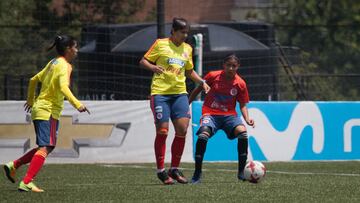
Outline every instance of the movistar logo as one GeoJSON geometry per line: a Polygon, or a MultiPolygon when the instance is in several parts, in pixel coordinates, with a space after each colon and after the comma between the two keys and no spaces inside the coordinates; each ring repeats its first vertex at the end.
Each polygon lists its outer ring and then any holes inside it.
{"type": "Polygon", "coordinates": [[[176,64],[182,67],[185,65],[185,62],[179,59],[175,58],[169,58],[168,63],[170,65],[176,64]]]}
{"type": "MultiPolygon", "coordinates": [[[[360,158],[360,107],[360,102],[319,102],[308,101],[304,102],[251,102],[248,107],[249,114],[258,124],[255,128],[247,127],[249,138],[249,149],[248,160],[254,160],[283,161],[296,160],[351,160],[360,158]]],[[[216,137],[213,138],[217,145],[208,143],[207,149],[217,156],[207,156],[206,160],[215,161],[226,160],[237,161],[236,148],[232,144],[224,142],[216,137]],[[224,151],[220,156],[217,152],[219,151],[224,151]]],[[[193,103],[193,118],[200,117],[200,111],[194,109],[201,107],[201,103],[193,103]]],[[[219,103],[215,103],[213,108],[219,108],[219,103]]]]}
{"type": "MultiPolygon", "coordinates": [[[[254,137],[263,154],[267,160],[286,161],[292,160],[296,152],[297,148],[302,132],[306,126],[310,126],[312,129],[311,143],[313,152],[317,154],[321,153],[324,147],[325,137],[324,128],[324,124],[321,112],[315,102],[299,102],[294,109],[288,122],[288,126],[282,130],[277,130],[267,116],[259,108],[249,108],[249,113],[254,120],[262,125],[255,128],[248,127],[247,129],[250,136],[254,137]]],[[[252,158],[252,152],[250,146],[250,153],[249,157],[252,158]]],[[[276,121],[272,117],[273,122],[276,121]]]]}

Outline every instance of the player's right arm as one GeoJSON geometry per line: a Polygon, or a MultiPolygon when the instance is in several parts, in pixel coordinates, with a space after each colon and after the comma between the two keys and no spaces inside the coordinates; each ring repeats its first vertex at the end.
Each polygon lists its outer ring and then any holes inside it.
{"type": "Polygon", "coordinates": [[[149,70],[155,73],[160,74],[164,72],[164,69],[161,67],[151,63],[150,61],[143,57],[140,61],[140,66],[145,69],[149,70]]]}
{"type": "Polygon", "coordinates": [[[41,80],[41,78],[46,70],[46,68],[44,68],[44,69],[31,78],[29,81],[27,93],[27,100],[25,104],[24,103],[24,108],[26,112],[30,112],[33,105],[35,101],[35,94],[37,85],[41,80]]]}
{"type": "Polygon", "coordinates": [[[255,121],[249,117],[248,108],[247,110],[246,103],[240,103],[240,110],[245,121],[249,126],[255,127],[255,121]]]}
{"type": "Polygon", "coordinates": [[[140,67],[151,71],[155,73],[160,74],[164,72],[164,69],[156,64],[157,59],[158,59],[160,54],[159,51],[159,40],[156,40],[153,44],[145,54],[143,58],[140,61],[140,67]]]}

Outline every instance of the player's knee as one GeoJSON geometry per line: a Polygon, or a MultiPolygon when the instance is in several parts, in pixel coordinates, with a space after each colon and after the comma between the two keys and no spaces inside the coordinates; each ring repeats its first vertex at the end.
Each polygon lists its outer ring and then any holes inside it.
{"type": "Polygon", "coordinates": [[[50,154],[55,148],[55,146],[48,146],[46,147],[47,153],[48,154],[50,154]]]}
{"type": "Polygon", "coordinates": [[[197,134],[198,134],[198,139],[202,139],[206,141],[212,136],[212,131],[210,127],[206,126],[201,126],[197,134]]]}
{"type": "Polygon", "coordinates": [[[175,134],[175,138],[176,137],[184,139],[186,138],[186,134],[175,134]]]}
{"type": "Polygon", "coordinates": [[[198,139],[201,140],[203,140],[207,142],[209,138],[208,135],[202,133],[198,135],[198,139]]]}
{"type": "Polygon", "coordinates": [[[240,132],[235,136],[239,139],[246,139],[247,141],[248,137],[247,131],[243,131],[241,132],[240,132]]]}
{"type": "Polygon", "coordinates": [[[176,133],[176,136],[181,137],[186,137],[187,131],[188,130],[178,130],[180,131],[176,131],[175,135],[176,133]]]}
{"type": "Polygon", "coordinates": [[[168,128],[160,128],[158,129],[157,130],[157,134],[164,136],[167,136],[168,134],[168,128]]]}
{"type": "Polygon", "coordinates": [[[56,146],[46,146],[42,147],[39,147],[36,153],[37,154],[45,158],[52,152],[55,147],[56,146]]]}
{"type": "Polygon", "coordinates": [[[234,133],[237,134],[248,130],[246,129],[245,125],[241,124],[235,127],[237,128],[234,129],[234,133]]]}

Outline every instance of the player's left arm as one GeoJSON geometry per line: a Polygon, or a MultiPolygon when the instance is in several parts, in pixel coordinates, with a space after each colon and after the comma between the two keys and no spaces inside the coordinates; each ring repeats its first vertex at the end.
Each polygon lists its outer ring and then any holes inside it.
{"type": "Polygon", "coordinates": [[[249,117],[248,108],[247,110],[246,103],[240,103],[240,110],[245,121],[249,126],[255,127],[255,121],[249,117]]]}
{"type": "Polygon", "coordinates": [[[84,104],[83,104],[74,96],[69,87],[70,81],[70,77],[72,69],[69,65],[68,68],[66,70],[64,69],[60,72],[59,79],[59,84],[60,90],[62,93],[73,107],[77,109],[80,112],[88,112],[90,115],[90,112],[84,104]]]}
{"type": "Polygon", "coordinates": [[[201,78],[193,69],[188,69],[190,70],[185,70],[185,76],[189,78],[193,81],[201,86],[206,94],[209,92],[211,88],[210,87],[206,82],[206,81],[201,78]]]}
{"type": "Polygon", "coordinates": [[[206,95],[210,90],[211,89],[210,87],[206,82],[206,81],[199,76],[193,68],[194,68],[193,62],[192,59],[192,49],[190,45],[189,45],[187,50],[188,56],[187,60],[185,64],[185,76],[201,86],[202,86],[203,89],[206,95]]]}
{"type": "Polygon", "coordinates": [[[240,105],[240,110],[245,121],[249,126],[255,127],[255,121],[249,117],[248,109],[247,108],[247,104],[249,101],[249,96],[246,84],[244,81],[240,81],[238,84],[239,92],[237,99],[240,105]]]}

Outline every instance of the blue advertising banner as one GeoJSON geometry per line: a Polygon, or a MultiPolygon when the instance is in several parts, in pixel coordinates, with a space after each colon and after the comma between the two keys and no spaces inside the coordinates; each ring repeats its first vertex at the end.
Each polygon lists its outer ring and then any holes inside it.
{"type": "MultiPolygon", "coordinates": [[[[246,125],[249,137],[249,159],[268,161],[312,160],[360,160],[360,102],[252,102],[247,105],[250,117],[254,119],[256,124],[255,128],[246,125]]],[[[209,140],[204,159],[206,161],[237,161],[237,140],[228,140],[224,132],[220,130],[209,140]]],[[[202,102],[197,101],[192,103],[192,112],[194,152],[197,138],[196,133],[199,128],[199,124],[201,113],[202,102]]],[[[238,107],[238,115],[241,115],[238,107]]]]}

